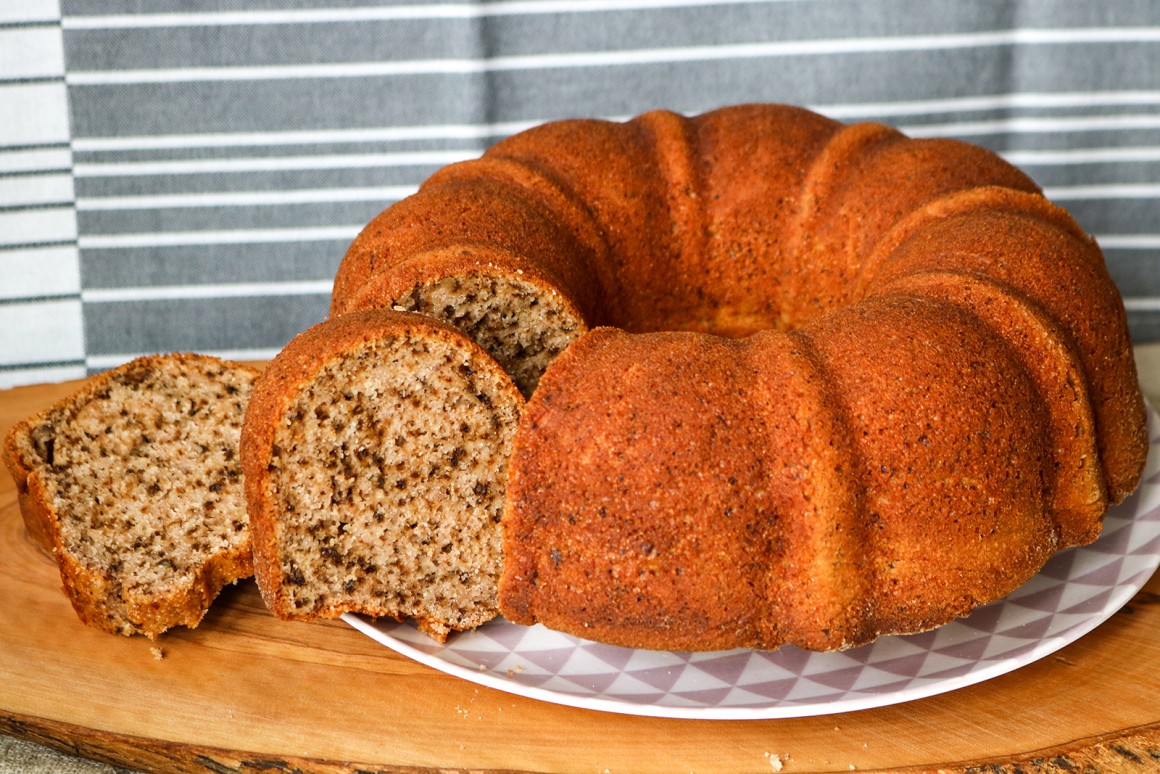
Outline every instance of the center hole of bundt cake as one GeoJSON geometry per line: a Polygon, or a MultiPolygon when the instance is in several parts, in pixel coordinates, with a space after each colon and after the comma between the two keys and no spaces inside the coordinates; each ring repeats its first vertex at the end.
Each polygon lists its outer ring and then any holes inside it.
{"type": "Polygon", "coordinates": [[[367,345],[330,363],[293,401],[275,443],[276,491],[283,500],[278,512],[285,513],[283,583],[297,611],[307,613],[335,603],[336,592],[385,614],[469,619],[478,608],[494,609],[500,548],[499,528],[508,449],[516,419],[494,405],[468,365],[442,342],[403,337],[367,345]]]}

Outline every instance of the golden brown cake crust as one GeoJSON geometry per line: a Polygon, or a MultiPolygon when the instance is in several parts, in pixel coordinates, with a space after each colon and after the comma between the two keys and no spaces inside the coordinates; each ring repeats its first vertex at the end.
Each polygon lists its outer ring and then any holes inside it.
{"type": "Polygon", "coordinates": [[[845,428],[822,392],[816,359],[799,338],[763,333],[739,342],[692,333],[628,334],[604,327],[582,338],[550,368],[517,433],[505,520],[505,563],[500,592],[505,616],[522,624],[536,621],[583,636],[632,647],[680,649],[728,648],[743,645],[770,649],[788,641],[821,650],[842,647],[867,639],[860,606],[866,580],[862,527],[853,520],[860,492],[830,473],[851,468],[855,461],[831,438],[844,436],[845,428]],[[809,413],[792,410],[794,398],[808,399],[809,413]],[[698,385],[688,385],[689,373],[707,375],[698,385]],[[788,520],[787,513],[802,513],[805,518],[788,520]]]}
{"type": "Polygon", "coordinates": [[[602,328],[580,340],[548,370],[517,437],[505,522],[505,565],[500,600],[506,616],[625,646],[668,649],[771,648],[788,642],[813,649],[851,648],[885,632],[924,630],[942,624],[1016,588],[1034,574],[1059,543],[1059,526],[1044,515],[1044,412],[1026,412],[1030,379],[1001,337],[977,332],[971,316],[952,304],[893,295],[851,307],[792,334],[770,332],[736,342],[697,334],[625,334],[602,328]],[[821,395],[807,393],[802,384],[825,384],[821,395]],[[707,375],[692,386],[685,374],[707,375]]]}
{"type": "MultiPolygon", "coordinates": [[[[143,357],[90,378],[77,392],[52,407],[15,426],[4,440],[4,461],[16,484],[21,513],[30,536],[57,560],[63,586],[78,617],[87,624],[113,633],[155,636],[177,625],[196,627],[222,588],[253,573],[249,539],[215,552],[194,566],[183,582],[167,592],[142,594],[125,585],[125,579],[106,566],[98,565],[79,556],[62,536],[62,507],[69,507],[69,498],[59,500],[49,479],[57,474],[41,451],[73,416],[93,401],[104,400],[110,386],[128,379],[129,385],[159,370],[191,371],[209,368],[237,374],[242,381],[252,380],[259,373],[256,368],[203,355],[179,353],[143,357]]],[[[244,507],[233,518],[245,519],[244,507]]]]}

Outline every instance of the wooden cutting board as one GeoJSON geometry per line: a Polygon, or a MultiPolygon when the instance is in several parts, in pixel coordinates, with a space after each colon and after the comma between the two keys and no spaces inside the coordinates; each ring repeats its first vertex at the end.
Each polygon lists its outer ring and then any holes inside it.
{"type": "MultiPolygon", "coordinates": [[[[155,643],[105,634],[80,624],[62,594],[55,564],[25,536],[11,477],[0,471],[0,731],[96,759],[148,770],[205,771],[266,771],[297,767],[309,771],[399,770],[406,771],[697,772],[841,771],[882,769],[1024,771],[1046,770],[1153,771],[1160,769],[1160,574],[1108,622],[1060,652],[1012,673],[965,689],[905,704],[838,715],[767,721],[694,721],[624,716],[548,704],[503,693],[439,673],[387,650],[341,623],[286,623],[269,615],[251,581],[227,590],[198,629],[170,632],[155,643]]],[[[76,389],[76,383],[0,391],[0,431],[76,389]]],[[[1160,344],[1137,349],[1145,388],[1155,404],[1160,396],[1160,344]]]]}

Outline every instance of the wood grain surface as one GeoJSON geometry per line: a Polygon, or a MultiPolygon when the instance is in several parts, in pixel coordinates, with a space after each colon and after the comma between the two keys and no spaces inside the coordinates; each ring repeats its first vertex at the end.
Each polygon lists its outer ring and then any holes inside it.
{"type": "MultiPolygon", "coordinates": [[[[0,474],[0,732],[92,758],[144,770],[211,772],[317,771],[758,772],[936,771],[971,772],[1160,771],[1160,574],[1104,625],[1057,653],[1012,673],[958,691],[889,707],[819,717],[762,721],[694,721],[624,716],[553,705],[502,693],[445,675],[393,653],[339,622],[303,624],[278,621],[267,612],[251,580],[227,589],[199,628],[174,630],[157,641],[113,636],[80,624],[61,591],[55,564],[25,536],[10,476],[0,474]]],[[[76,383],[0,391],[0,431],[76,389],[76,383]]],[[[1160,396],[1160,344],[1137,348],[1145,389],[1155,404],[1160,396]]]]}

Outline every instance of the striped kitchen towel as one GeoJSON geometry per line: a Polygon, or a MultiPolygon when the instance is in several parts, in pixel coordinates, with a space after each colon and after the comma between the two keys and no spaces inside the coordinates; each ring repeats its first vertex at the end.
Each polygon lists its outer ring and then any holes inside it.
{"type": "Polygon", "coordinates": [[[371,3],[312,0],[157,0],[7,0],[0,11],[0,386],[79,377],[151,351],[192,350],[245,359],[265,359],[326,313],[332,276],[352,236],[384,206],[405,196],[439,166],[476,155],[497,139],[545,120],[574,116],[624,118],[659,106],[690,114],[733,103],[763,101],[803,104],[843,121],[879,120],[917,136],[954,136],[992,148],[1023,168],[1099,239],[1125,299],[1135,341],[1160,341],[1160,4],[1145,0],[1111,2],[910,0],[405,0],[371,3]]]}

